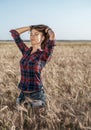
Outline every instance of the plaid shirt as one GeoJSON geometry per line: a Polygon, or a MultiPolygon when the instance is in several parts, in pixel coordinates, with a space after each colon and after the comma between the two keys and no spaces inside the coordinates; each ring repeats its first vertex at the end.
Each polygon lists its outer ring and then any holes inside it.
{"type": "Polygon", "coordinates": [[[51,58],[51,54],[52,54],[55,43],[54,40],[48,40],[46,44],[46,46],[44,50],[37,49],[37,51],[31,54],[32,49],[33,49],[32,47],[28,48],[24,43],[22,39],[21,39],[19,34],[16,30],[12,30],[10,31],[12,35],[12,38],[13,36],[15,42],[19,48],[22,53],[23,56],[22,57],[20,61],[21,77],[20,84],[19,82],[18,88],[19,88],[23,91],[39,91],[43,86],[41,78],[41,71],[45,65],[50,59],[51,58]]]}

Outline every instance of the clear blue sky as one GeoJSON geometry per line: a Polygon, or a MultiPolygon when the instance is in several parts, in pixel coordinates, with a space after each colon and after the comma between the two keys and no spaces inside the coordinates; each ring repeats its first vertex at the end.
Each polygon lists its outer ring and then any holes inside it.
{"type": "MultiPolygon", "coordinates": [[[[70,40],[91,40],[91,0],[44,0],[46,1],[42,0],[1,0],[0,3],[0,40],[3,39],[3,40],[12,39],[9,32],[10,29],[36,24],[46,24],[50,26],[55,31],[56,35],[56,39],[67,40],[67,39],[70,40]]],[[[30,34],[26,33],[22,35],[23,40],[24,39],[29,39],[29,35],[30,34]]]]}

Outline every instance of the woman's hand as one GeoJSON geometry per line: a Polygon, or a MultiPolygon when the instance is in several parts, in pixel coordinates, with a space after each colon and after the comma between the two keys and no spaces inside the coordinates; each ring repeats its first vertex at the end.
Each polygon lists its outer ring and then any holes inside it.
{"type": "Polygon", "coordinates": [[[47,28],[46,27],[45,32],[49,34],[49,39],[51,40],[55,40],[55,34],[51,28],[47,28]]]}

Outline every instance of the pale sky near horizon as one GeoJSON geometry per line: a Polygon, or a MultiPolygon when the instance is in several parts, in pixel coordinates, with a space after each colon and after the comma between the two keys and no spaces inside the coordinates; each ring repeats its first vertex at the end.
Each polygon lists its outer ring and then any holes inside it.
{"type": "MultiPolygon", "coordinates": [[[[91,0],[44,0],[46,1],[40,0],[2,0],[0,3],[0,40],[12,40],[12,38],[9,32],[10,29],[18,28],[20,27],[38,24],[45,24],[49,26],[55,31],[56,35],[56,39],[65,40],[91,40],[91,0]]],[[[29,32],[25,33],[21,36],[24,39],[28,39],[29,41],[29,32]]]]}

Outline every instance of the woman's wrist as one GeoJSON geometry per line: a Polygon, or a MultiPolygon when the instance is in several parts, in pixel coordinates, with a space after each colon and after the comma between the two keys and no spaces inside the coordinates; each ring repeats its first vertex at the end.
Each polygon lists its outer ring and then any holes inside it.
{"type": "Polygon", "coordinates": [[[31,26],[29,26],[29,31],[31,31],[31,26]]]}

